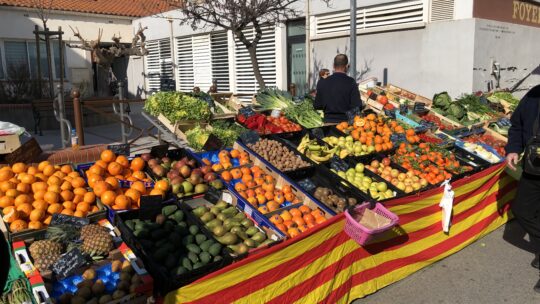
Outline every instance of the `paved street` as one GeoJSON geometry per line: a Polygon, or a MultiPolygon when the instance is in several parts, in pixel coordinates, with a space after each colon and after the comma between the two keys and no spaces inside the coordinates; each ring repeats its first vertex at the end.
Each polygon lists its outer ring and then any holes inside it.
{"type": "Polygon", "coordinates": [[[355,304],[411,304],[450,303],[454,304],[513,303],[526,304],[540,303],[540,294],[535,293],[532,288],[538,278],[538,270],[534,270],[530,265],[533,255],[528,250],[527,242],[524,238],[524,232],[515,220],[514,220],[459,252],[431,266],[417,272],[403,280],[389,286],[367,297],[353,302],[355,304]]]}

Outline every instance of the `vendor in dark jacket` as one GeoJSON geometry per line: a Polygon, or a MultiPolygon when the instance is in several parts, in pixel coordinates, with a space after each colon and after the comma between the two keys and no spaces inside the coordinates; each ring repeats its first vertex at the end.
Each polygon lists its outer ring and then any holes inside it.
{"type": "Polygon", "coordinates": [[[334,59],[334,73],[322,81],[318,81],[316,98],[314,104],[315,109],[319,110],[323,110],[325,123],[333,123],[341,122],[347,120],[346,112],[356,107],[362,107],[359,91],[355,79],[347,75],[349,66],[347,56],[343,54],[338,54],[334,59]]]}
{"type": "MultiPolygon", "coordinates": [[[[528,174],[523,172],[518,185],[516,196],[511,206],[513,214],[519,223],[528,234],[530,238],[530,244],[536,255],[531,264],[534,268],[539,269],[540,237],[540,220],[538,217],[540,214],[540,177],[528,174]]],[[[515,110],[511,118],[511,126],[508,133],[508,143],[505,148],[507,155],[506,159],[508,167],[515,171],[519,160],[519,155],[524,151],[525,147],[533,135],[533,126],[536,119],[540,119],[538,116],[540,103],[540,86],[536,86],[525,95],[515,110]]],[[[534,287],[535,291],[540,293],[540,278],[534,287]]]]}

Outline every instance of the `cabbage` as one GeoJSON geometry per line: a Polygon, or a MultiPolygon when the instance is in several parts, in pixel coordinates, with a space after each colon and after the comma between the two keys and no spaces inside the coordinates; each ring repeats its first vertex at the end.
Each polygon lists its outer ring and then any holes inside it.
{"type": "Polygon", "coordinates": [[[455,104],[451,104],[447,110],[449,114],[456,118],[457,118],[458,121],[462,119],[464,115],[465,114],[463,110],[460,106],[455,104]]]}
{"type": "Polygon", "coordinates": [[[434,96],[433,103],[435,107],[440,108],[444,110],[449,109],[447,108],[451,105],[452,101],[451,97],[449,96],[447,92],[444,92],[437,94],[434,96]]]}

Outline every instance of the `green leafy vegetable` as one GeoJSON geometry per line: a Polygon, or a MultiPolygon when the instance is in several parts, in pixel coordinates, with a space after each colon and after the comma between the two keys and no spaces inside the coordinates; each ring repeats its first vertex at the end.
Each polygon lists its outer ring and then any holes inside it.
{"type": "Polygon", "coordinates": [[[258,93],[256,99],[262,110],[272,110],[276,109],[283,110],[288,119],[290,119],[296,122],[306,128],[313,128],[323,126],[323,120],[320,114],[314,109],[312,100],[308,98],[305,99],[299,103],[295,103],[292,99],[292,96],[287,92],[274,89],[267,89],[258,93]]]}
{"type": "Polygon", "coordinates": [[[434,106],[443,110],[445,110],[449,107],[452,102],[452,100],[450,96],[449,96],[447,92],[441,92],[443,93],[436,94],[434,97],[433,102],[434,106]]]}
{"type": "Polygon", "coordinates": [[[211,133],[209,130],[201,128],[200,126],[196,126],[196,127],[187,131],[186,132],[187,141],[192,148],[197,151],[201,151],[211,133]]]}
{"type": "Polygon", "coordinates": [[[209,120],[212,115],[209,104],[205,101],[181,92],[158,92],[147,99],[147,100],[144,106],[144,110],[155,116],[162,114],[173,123],[184,120],[209,120]]]}

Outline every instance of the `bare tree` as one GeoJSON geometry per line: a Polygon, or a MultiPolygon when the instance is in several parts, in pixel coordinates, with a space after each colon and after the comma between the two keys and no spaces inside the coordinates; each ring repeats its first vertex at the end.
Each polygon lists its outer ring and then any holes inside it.
{"type": "MultiPolygon", "coordinates": [[[[247,49],[253,67],[253,71],[260,88],[265,88],[265,81],[261,73],[256,53],[257,47],[263,35],[262,27],[270,25],[274,25],[284,21],[298,16],[298,11],[292,6],[301,0],[194,0],[188,1],[166,0],[168,7],[178,9],[183,13],[184,17],[181,21],[181,24],[189,24],[193,29],[200,28],[220,28],[226,30],[231,31],[236,37],[247,49]],[[245,30],[252,27],[256,33],[253,38],[246,37],[245,30]]],[[[320,0],[328,4],[330,0],[320,0]]]]}
{"type": "Polygon", "coordinates": [[[33,6],[36,12],[36,13],[41,20],[43,24],[43,29],[47,28],[47,23],[49,19],[51,10],[52,10],[53,0],[31,0],[33,6]]]}
{"type": "Polygon", "coordinates": [[[102,29],[98,29],[98,38],[95,40],[88,41],[82,37],[77,27],[75,31],[70,25],[70,27],[73,32],[74,36],[78,38],[82,43],[75,45],[68,44],[69,47],[74,48],[78,48],[89,51],[91,52],[97,64],[107,69],[110,68],[115,58],[123,56],[144,56],[148,54],[148,51],[145,46],[146,37],[144,34],[144,30],[148,28],[139,25],[139,29],[132,40],[132,44],[128,48],[121,43],[121,37],[117,37],[115,33],[112,38],[113,44],[110,48],[105,48],[101,47],[101,41],[103,33],[102,29]]]}

